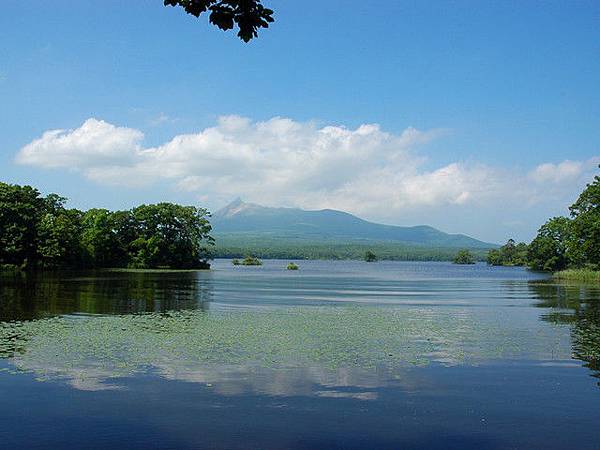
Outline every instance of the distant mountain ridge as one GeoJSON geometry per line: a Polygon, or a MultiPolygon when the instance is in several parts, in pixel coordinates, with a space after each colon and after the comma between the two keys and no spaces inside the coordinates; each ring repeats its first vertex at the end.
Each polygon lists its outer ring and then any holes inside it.
{"type": "Polygon", "coordinates": [[[353,242],[362,242],[369,241],[380,242],[384,241],[431,247],[472,248],[492,248],[498,245],[481,241],[462,234],[449,234],[427,225],[405,227],[379,224],[367,221],[346,212],[328,209],[318,210],[305,210],[297,208],[269,207],[244,202],[239,197],[228,205],[214,213],[211,221],[215,237],[233,235],[248,234],[255,237],[262,235],[282,240],[325,241],[329,240],[353,242]]]}

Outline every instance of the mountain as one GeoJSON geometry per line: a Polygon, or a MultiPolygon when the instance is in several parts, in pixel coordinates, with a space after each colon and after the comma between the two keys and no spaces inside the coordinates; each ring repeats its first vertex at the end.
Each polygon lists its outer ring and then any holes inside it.
{"type": "Polygon", "coordinates": [[[244,202],[239,198],[214,214],[211,221],[216,239],[242,235],[250,235],[254,238],[262,236],[283,241],[293,241],[316,242],[331,241],[353,243],[378,242],[393,242],[416,246],[460,248],[494,248],[496,244],[486,243],[462,234],[449,234],[426,225],[406,227],[379,224],[367,221],[345,212],[330,209],[318,210],[304,210],[296,208],[274,208],[244,202]]]}

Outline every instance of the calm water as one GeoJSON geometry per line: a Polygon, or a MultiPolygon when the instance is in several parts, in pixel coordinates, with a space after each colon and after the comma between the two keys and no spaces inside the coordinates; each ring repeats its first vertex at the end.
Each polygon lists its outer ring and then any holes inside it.
{"type": "Polygon", "coordinates": [[[284,271],[288,261],[266,261],[263,267],[233,267],[229,261],[216,261],[210,272],[129,273],[117,272],[46,274],[35,277],[3,276],[0,280],[0,447],[9,449],[198,448],[248,449],[423,448],[433,449],[574,448],[600,448],[600,287],[556,284],[522,268],[494,268],[433,263],[300,262],[300,272],[284,271]]]}

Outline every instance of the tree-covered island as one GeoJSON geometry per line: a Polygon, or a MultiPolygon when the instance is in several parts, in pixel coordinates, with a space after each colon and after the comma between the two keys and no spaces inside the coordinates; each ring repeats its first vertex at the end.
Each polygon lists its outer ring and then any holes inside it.
{"type": "Polygon", "coordinates": [[[468,265],[475,264],[475,258],[471,252],[467,249],[463,249],[458,252],[453,260],[454,265],[455,264],[464,265],[468,265]]]}

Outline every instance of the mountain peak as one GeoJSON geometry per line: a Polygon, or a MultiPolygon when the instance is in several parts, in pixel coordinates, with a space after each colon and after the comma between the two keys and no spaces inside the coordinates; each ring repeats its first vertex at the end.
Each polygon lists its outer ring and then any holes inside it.
{"type": "Polygon", "coordinates": [[[401,242],[407,244],[434,247],[476,248],[493,248],[494,244],[485,243],[463,235],[452,235],[428,226],[419,226],[405,227],[379,224],[367,221],[346,212],[328,209],[320,210],[306,210],[295,208],[267,207],[252,203],[246,203],[237,197],[234,201],[215,213],[212,223],[214,232],[218,235],[225,233],[251,233],[271,238],[276,235],[285,240],[299,240],[303,242],[319,240],[340,240],[346,242],[357,240],[363,242],[401,242]]]}
{"type": "Polygon", "coordinates": [[[244,205],[244,203],[240,196],[236,197],[236,198],[223,208],[224,209],[234,209],[244,205]]]}
{"type": "Polygon", "coordinates": [[[226,218],[230,218],[247,209],[252,205],[245,203],[239,196],[231,202],[213,214],[213,218],[221,219],[226,218]]]}

